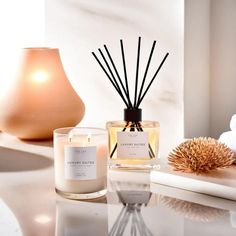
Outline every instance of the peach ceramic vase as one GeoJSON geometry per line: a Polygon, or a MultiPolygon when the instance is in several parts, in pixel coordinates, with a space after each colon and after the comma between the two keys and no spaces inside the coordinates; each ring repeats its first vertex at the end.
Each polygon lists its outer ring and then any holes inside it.
{"type": "Polygon", "coordinates": [[[72,87],[64,71],[61,61],[58,48],[25,48],[22,55],[20,67],[13,85],[5,97],[0,103],[0,129],[21,139],[30,139],[34,140],[41,139],[47,139],[52,138],[53,130],[60,127],[74,126],[82,120],[85,110],[84,103],[72,87]]]}

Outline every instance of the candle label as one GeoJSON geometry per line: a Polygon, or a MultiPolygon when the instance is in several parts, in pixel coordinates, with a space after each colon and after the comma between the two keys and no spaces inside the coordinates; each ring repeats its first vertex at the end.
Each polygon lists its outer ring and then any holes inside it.
{"type": "Polygon", "coordinates": [[[149,156],[148,147],[148,133],[146,132],[117,132],[117,157],[120,158],[146,158],[149,156]]]}
{"type": "Polygon", "coordinates": [[[76,180],[92,180],[97,178],[96,157],[96,148],[95,146],[83,147],[77,147],[66,145],[65,148],[65,179],[76,180]]]}

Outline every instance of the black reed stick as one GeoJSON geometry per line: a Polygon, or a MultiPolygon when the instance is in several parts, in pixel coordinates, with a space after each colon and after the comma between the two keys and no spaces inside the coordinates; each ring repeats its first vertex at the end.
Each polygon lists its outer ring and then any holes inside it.
{"type": "Polygon", "coordinates": [[[99,60],[94,52],[92,52],[92,54],[95,58],[99,64],[100,66],[103,70],[112,84],[113,86],[116,90],[122,99],[126,106],[127,107],[129,107],[119,88],[117,88],[111,77],[109,75],[106,70],[102,64],[99,60]]]}
{"type": "Polygon", "coordinates": [[[138,97],[138,99],[137,100],[138,80],[139,63],[140,57],[141,37],[139,37],[138,44],[137,60],[136,71],[135,87],[134,102],[133,104],[131,103],[128,84],[127,73],[126,69],[124,52],[123,43],[120,39],[124,71],[125,78],[126,88],[125,88],[123,83],[117,70],[113,60],[106,46],[107,45],[104,45],[105,49],[117,76],[120,84],[120,87],[119,85],[116,78],[115,78],[111,69],[106,59],[101,50],[100,48],[99,51],[111,75],[110,77],[108,73],[102,64],[97,57],[94,52],[92,53],[95,58],[107,76],[110,81],[121,97],[125,104],[127,108],[131,108],[135,110],[138,109],[141,103],[153,82],[169,54],[169,53],[166,54],[158,68],[147,87],[143,94],[142,94],[144,87],[146,79],[153,52],[155,47],[156,41],[154,41],[152,47],[151,51],[145,71],[141,86],[138,97]],[[123,93],[121,89],[121,87],[123,89],[123,93]]]}
{"type": "MultiPolygon", "coordinates": [[[[123,42],[124,41],[120,40],[120,44],[121,48],[122,58],[124,71],[125,83],[126,85],[127,97],[130,102],[130,98],[129,89],[127,75],[126,67],[125,56],[124,51],[123,42]]],[[[131,107],[132,109],[132,105],[131,103],[131,107]]]]}
{"type": "MultiPolygon", "coordinates": [[[[110,158],[112,158],[117,148],[117,143],[116,143],[113,149],[113,150],[110,155],[110,158]]],[[[122,131],[123,132],[127,129],[128,125],[129,125],[127,121],[126,124],[122,131]]]]}
{"type": "MultiPolygon", "coordinates": [[[[155,155],[150,144],[151,143],[148,144],[149,150],[149,155],[152,159],[153,157],[154,159],[155,155]]],[[[136,122],[136,124],[137,130],[143,132],[142,126],[140,122],[136,122]]]]}
{"type": "Polygon", "coordinates": [[[127,94],[127,92],[120,77],[115,65],[111,56],[108,49],[107,48],[105,44],[104,47],[109,58],[114,70],[115,70],[116,76],[117,74],[118,81],[119,81],[122,88],[125,94],[128,101],[129,107],[132,107],[132,104],[127,94]]]}
{"type": "Polygon", "coordinates": [[[146,94],[150,87],[157,75],[165,61],[169,54],[170,53],[166,53],[166,54],[158,68],[150,82],[145,91],[141,97],[138,102],[137,107],[138,108],[146,94]]]}
{"type": "Polygon", "coordinates": [[[154,40],[151,50],[151,51],[147,64],[144,75],[142,82],[141,87],[139,92],[138,101],[140,101],[140,98],[143,91],[143,89],[145,82],[147,74],[151,60],[154,50],[156,44],[156,40],[154,40]]]}
{"type": "Polygon", "coordinates": [[[115,78],[111,69],[102,51],[100,50],[102,49],[98,49],[107,67],[109,71],[112,78],[113,78],[113,82],[114,82],[117,88],[120,92],[122,94],[123,96],[123,94],[117,82],[116,78],[115,78]]]}
{"type": "Polygon", "coordinates": [[[137,58],[136,73],[135,88],[134,102],[134,106],[136,109],[137,97],[138,81],[139,63],[140,55],[141,37],[140,36],[138,39],[138,47],[137,58]]]}

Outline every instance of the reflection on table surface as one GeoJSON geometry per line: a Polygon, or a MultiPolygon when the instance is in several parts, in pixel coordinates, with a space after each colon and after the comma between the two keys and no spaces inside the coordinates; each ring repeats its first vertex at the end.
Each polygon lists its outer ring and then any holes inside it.
{"type": "Polygon", "coordinates": [[[117,181],[110,181],[110,190],[105,198],[89,202],[80,202],[61,199],[57,201],[56,208],[56,235],[60,236],[89,235],[107,235],[111,236],[120,235],[142,235],[146,236],[159,235],[181,236],[188,235],[194,236],[195,235],[223,235],[232,236],[236,234],[236,204],[231,201],[198,194],[190,193],[196,201],[194,202],[183,200],[188,197],[189,192],[183,190],[179,190],[183,197],[177,198],[174,195],[176,189],[164,186],[155,185],[151,185],[151,190],[149,184],[117,181]],[[207,201],[212,203],[206,206],[207,201]],[[202,204],[198,203],[202,200],[202,204]]]}
{"type": "Polygon", "coordinates": [[[53,171],[51,167],[40,170],[24,172],[19,171],[15,172],[6,172],[0,173],[0,197],[3,201],[0,201],[0,235],[47,236],[55,235],[60,236],[73,236],[77,235],[88,236],[94,235],[109,236],[123,235],[166,236],[214,236],[221,235],[236,236],[236,202],[231,201],[191,192],[161,185],[153,184],[149,184],[149,173],[144,173],[109,171],[108,193],[105,197],[91,201],[76,201],[64,199],[54,193],[53,171]]]}

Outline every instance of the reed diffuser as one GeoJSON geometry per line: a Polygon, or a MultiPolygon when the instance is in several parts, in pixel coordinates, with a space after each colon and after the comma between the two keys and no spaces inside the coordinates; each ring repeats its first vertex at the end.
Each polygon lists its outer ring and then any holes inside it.
{"type": "Polygon", "coordinates": [[[120,43],[124,74],[124,79],[122,80],[109,51],[106,45],[103,45],[107,56],[106,58],[100,47],[98,50],[104,63],[102,63],[94,52],[91,52],[111,83],[123,101],[126,107],[124,110],[124,121],[115,121],[107,122],[107,127],[109,135],[109,149],[110,159],[109,163],[110,167],[118,168],[141,169],[151,168],[157,165],[157,161],[159,146],[159,122],[155,121],[142,121],[142,110],[140,106],[143,100],[168,56],[169,53],[166,54],[159,65],[146,87],[145,85],[149,67],[155,47],[156,41],[153,42],[151,50],[140,87],[139,84],[139,69],[140,59],[141,37],[138,38],[137,60],[136,67],[135,86],[133,102],[131,100],[126,65],[124,48],[122,39],[120,43]]]}

